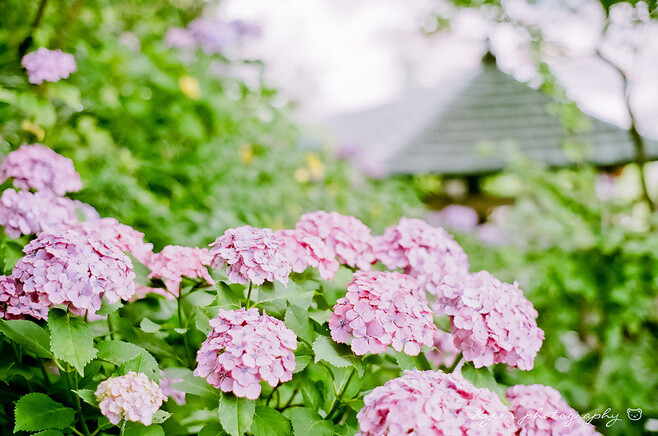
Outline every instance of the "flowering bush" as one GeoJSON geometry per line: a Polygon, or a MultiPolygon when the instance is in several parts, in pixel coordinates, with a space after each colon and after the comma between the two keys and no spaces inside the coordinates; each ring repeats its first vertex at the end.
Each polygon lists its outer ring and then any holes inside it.
{"type": "MultiPolygon", "coordinates": [[[[294,230],[277,231],[246,226],[228,229],[206,248],[170,246],[155,254],[142,234],[113,219],[92,216],[90,221],[63,223],[53,229],[36,229],[10,274],[0,278],[0,330],[23,363],[6,376],[12,391],[21,393],[14,406],[14,430],[86,434],[142,432],[144,426],[166,433],[243,435],[306,434],[311,427],[323,434],[539,434],[558,425],[549,418],[534,419],[540,410],[574,413],[553,389],[542,386],[512,386],[506,398],[499,396],[504,389],[485,367],[501,363],[524,370],[532,368],[544,334],[536,325],[537,313],[517,285],[502,283],[485,271],[469,275],[464,251],[446,232],[418,220],[405,220],[378,236],[354,217],[320,211],[302,216],[294,230]],[[49,410],[52,420],[34,420],[40,410],[49,410]]],[[[569,434],[594,430],[581,419],[573,419],[569,434]]]]}

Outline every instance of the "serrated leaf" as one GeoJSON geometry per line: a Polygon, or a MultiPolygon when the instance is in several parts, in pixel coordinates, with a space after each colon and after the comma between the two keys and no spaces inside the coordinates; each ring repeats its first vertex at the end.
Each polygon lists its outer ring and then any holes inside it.
{"type": "Polygon", "coordinates": [[[194,324],[196,329],[207,335],[212,329],[209,323],[210,318],[202,308],[197,308],[194,313],[194,324]]]}
{"type": "Polygon", "coordinates": [[[72,315],[60,309],[51,309],[49,314],[48,323],[49,329],[51,333],[51,349],[56,358],[64,361],[70,364],[82,375],[84,375],[84,367],[96,356],[97,351],[93,346],[93,335],[90,327],[80,318],[72,315]]]}
{"type": "Polygon", "coordinates": [[[143,348],[131,343],[111,340],[100,342],[96,347],[98,351],[97,358],[116,365],[119,365],[136,358],[143,349],[143,348]]]}
{"type": "Polygon", "coordinates": [[[348,347],[337,344],[329,338],[325,336],[319,336],[313,343],[312,348],[315,355],[315,362],[324,361],[334,366],[341,368],[352,366],[358,371],[360,377],[363,376],[365,370],[363,365],[351,352],[348,347]]]}
{"type": "Polygon", "coordinates": [[[90,389],[79,389],[77,390],[73,390],[73,392],[77,394],[82,400],[91,405],[97,407],[98,403],[96,399],[94,391],[90,389]]]}
{"type": "Polygon", "coordinates": [[[38,432],[39,433],[34,433],[33,436],[64,436],[62,432],[59,430],[49,429],[51,430],[46,430],[38,432]]]}
{"type": "Polygon", "coordinates": [[[293,305],[289,305],[286,311],[284,319],[286,326],[291,330],[299,337],[303,339],[309,343],[313,343],[314,335],[311,329],[307,310],[293,305]]]}
{"type": "Polygon", "coordinates": [[[152,422],[155,424],[160,424],[166,421],[171,415],[169,412],[163,410],[159,410],[154,413],[152,422]]]}
{"type": "Polygon", "coordinates": [[[215,388],[208,383],[205,378],[197,377],[191,372],[182,377],[183,381],[178,383],[172,384],[171,387],[188,394],[209,398],[216,398],[220,395],[220,391],[215,388]]]}
{"type": "Polygon", "coordinates": [[[237,309],[241,307],[241,296],[227,284],[220,280],[217,284],[217,297],[216,301],[219,308],[228,310],[233,309],[237,309]]]}
{"type": "Polygon", "coordinates": [[[14,432],[21,431],[36,431],[52,429],[64,429],[74,422],[75,411],[53,400],[43,393],[30,393],[20,398],[17,403],[15,409],[15,423],[14,432]]]}
{"type": "Polygon", "coordinates": [[[251,426],[251,432],[255,436],[286,436],[291,434],[291,426],[289,421],[283,414],[272,408],[264,406],[257,406],[255,412],[252,425],[251,426]]]}
{"type": "Polygon", "coordinates": [[[292,373],[297,373],[303,371],[309,363],[313,361],[313,354],[309,348],[305,344],[301,343],[303,344],[299,344],[298,348],[295,352],[295,358],[296,366],[292,373]]]}
{"type": "Polygon", "coordinates": [[[219,404],[219,419],[225,431],[232,436],[241,436],[249,429],[252,424],[255,411],[255,401],[237,397],[231,394],[222,394],[219,404]]]}
{"type": "Polygon", "coordinates": [[[303,289],[293,281],[289,281],[287,287],[277,281],[273,285],[267,286],[262,286],[259,290],[259,296],[258,306],[264,309],[267,313],[278,314],[282,314],[286,311],[288,303],[293,304],[304,309],[308,309],[312,301],[315,291],[303,289]]]}
{"type": "Polygon", "coordinates": [[[323,420],[321,416],[315,411],[305,407],[289,409],[289,416],[293,429],[294,436],[305,436],[309,435],[318,436],[334,436],[334,427],[332,422],[330,421],[323,420]]]}
{"type": "Polygon", "coordinates": [[[159,331],[161,327],[162,326],[154,322],[147,318],[143,318],[141,322],[140,323],[140,328],[145,332],[149,333],[153,333],[159,331]]]}
{"type": "Polygon", "coordinates": [[[327,323],[330,317],[333,312],[330,310],[322,310],[314,309],[309,311],[309,317],[319,324],[322,325],[325,323],[327,323]]]}
{"type": "Polygon", "coordinates": [[[120,370],[125,373],[129,371],[133,371],[146,374],[149,379],[154,380],[160,380],[161,378],[159,367],[155,358],[147,351],[140,348],[140,351],[135,358],[125,362],[120,366],[120,370]]]}
{"type": "Polygon", "coordinates": [[[26,320],[0,320],[0,331],[12,341],[34,352],[37,356],[52,359],[54,356],[50,349],[50,333],[44,328],[32,321],[26,320]]]}

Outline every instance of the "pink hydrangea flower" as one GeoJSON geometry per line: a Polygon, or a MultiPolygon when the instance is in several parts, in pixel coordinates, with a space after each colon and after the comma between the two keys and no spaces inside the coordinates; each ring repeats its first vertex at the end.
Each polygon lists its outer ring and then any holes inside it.
{"type": "Polygon", "coordinates": [[[453,338],[452,334],[438,329],[434,334],[432,347],[433,349],[425,353],[426,356],[430,362],[437,366],[451,367],[454,363],[460,351],[454,344],[453,338]]]}
{"type": "Polygon", "coordinates": [[[417,286],[413,279],[397,272],[356,271],[352,282],[347,285],[347,295],[339,299],[329,320],[329,326],[333,340],[340,343],[347,343],[351,338],[351,349],[358,355],[363,355],[369,352],[375,354],[384,352],[389,344],[397,351],[402,351],[409,355],[418,355],[423,345],[431,346],[433,334],[436,329],[431,312],[424,297],[416,292],[417,286]]]}
{"type": "Polygon", "coordinates": [[[278,241],[270,229],[261,229],[248,226],[243,226],[233,229],[229,229],[211,245],[212,267],[220,267],[228,264],[227,272],[229,280],[235,283],[247,284],[248,280],[257,285],[261,285],[266,281],[272,282],[276,280],[286,285],[291,271],[291,266],[278,241]]]}
{"type": "Polygon", "coordinates": [[[162,391],[165,396],[171,398],[179,405],[186,405],[186,393],[176,389],[171,386],[183,381],[183,377],[166,377],[166,373],[163,371],[161,371],[162,378],[159,384],[162,391]]]}
{"type": "Polygon", "coordinates": [[[588,436],[599,435],[595,428],[580,417],[579,413],[570,407],[562,398],[560,392],[551,387],[538,384],[533,385],[518,385],[510,387],[505,394],[510,403],[510,407],[519,428],[517,435],[522,436],[549,436],[553,435],[576,436],[588,436]]]}
{"type": "Polygon", "coordinates": [[[211,264],[212,257],[207,248],[187,247],[173,245],[169,245],[164,247],[161,252],[150,255],[147,260],[147,266],[151,271],[148,277],[149,279],[156,278],[163,280],[166,288],[169,292],[169,298],[173,298],[179,295],[179,289],[183,276],[190,278],[202,278],[209,284],[214,285],[214,281],[210,275],[207,266],[211,264]]]}
{"type": "Polygon", "coordinates": [[[326,280],[332,280],[339,267],[339,263],[335,258],[334,252],[318,237],[310,234],[302,230],[280,230],[273,232],[291,265],[293,271],[297,273],[301,273],[305,271],[307,267],[318,268],[320,276],[326,280]]]}
{"type": "Polygon", "coordinates": [[[390,269],[402,268],[404,272],[415,278],[421,287],[430,293],[435,294],[444,277],[448,275],[464,275],[468,273],[468,263],[466,254],[456,241],[446,231],[439,227],[434,227],[419,219],[401,218],[398,225],[387,228],[384,234],[376,238],[375,254],[377,259],[390,269]]]}
{"type": "Polygon", "coordinates": [[[27,54],[22,58],[21,64],[27,71],[29,82],[33,84],[40,84],[44,81],[51,82],[56,82],[62,79],[68,78],[70,74],[78,70],[73,55],[58,50],[49,50],[41,46],[38,50],[27,54]]]}
{"type": "Polygon", "coordinates": [[[514,435],[516,429],[513,415],[502,403],[496,394],[486,389],[475,388],[459,374],[446,374],[440,371],[415,371],[405,371],[404,376],[388,381],[382,386],[377,387],[364,398],[365,405],[357,414],[360,431],[357,436],[401,435],[407,434],[428,435],[466,435],[509,436],[514,435]]]}
{"type": "Polygon", "coordinates": [[[219,53],[228,46],[236,43],[239,39],[240,35],[234,28],[227,23],[221,21],[204,18],[198,18],[189,23],[188,28],[189,31],[203,51],[209,54],[219,53]]]}
{"type": "Polygon", "coordinates": [[[107,244],[112,245],[122,252],[129,253],[141,263],[146,264],[150,255],[152,254],[153,244],[144,242],[144,234],[127,225],[123,224],[112,218],[102,218],[76,224],[70,228],[87,237],[101,240],[107,244]]]}
{"type": "Polygon", "coordinates": [[[165,42],[169,47],[176,48],[183,48],[188,49],[196,47],[197,42],[196,40],[190,31],[184,28],[176,27],[171,27],[167,32],[165,36],[165,42]]]}
{"type": "Polygon", "coordinates": [[[167,399],[157,383],[149,380],[145,374],[131,371],[125,375],[109,378],[99,384],[95,393],[102,414],[107,417],[112,424],[118,425],[122,420],[142,423],[147,426],[152,424],[153,416],[167,399]]]}
{"type": "Polygon", "coordinates": [[[41,144],[28,145],[24,144],[17,150],[10,152],[4,159],[0,165],[0,183],[12,177],[15,186],[24,190],[34,189],[38,191],[47,190],[61,196],[68,192],[79,191],[83,186],[79,175],[75,170],[72,160],[56,153],[51,149],[41,144]]]}
{"type": "Polygon", "coordinates": [[[128,300],[135,292],[134,275],[130,258],[119,251],[114,246],[93,238],[84,236],[72,230],[61,230],[50,232],[43,232],[23,249],[25,256],[18,260],[13,270],[12,276],[22,284],[22,291],[35,301],[48,302],[50,307],[60,304],[66,305],[78,312],[90,311],[94,314],[100,307],[104,296],[109,303],[115,303],[122,299],[128,300]]]}
{"type": "Polygon", "coordinates": [[[465,232],[472,231],[478,225],[479,217],[476,210],[467,206],[455,204],[450,204],[442,209],[441,211],[435,213],[433,217],[437,222],[441,226],[451,229],[465,232]]]}
{"type": "Polygon", "coordinates": [[[501,282],[485,270],[465,276],[447,276],[437,291],[437,298],[434,303],[436,313],[449,315],[451,322],[455,345],[462,351],[465,359],[473,362],[476,367],[489,366],[495,363],[504,363],[526,370],[532,369],[536,355],[541,347],[545,333],[537,326],[536,319],[538,315],[531,302],[527,300],[516,283],[510,284],[501,282]]]}
{"type": "Polygon", "coordinates": [[[0,318],[7,319],[23,319],[28,316],[38,319],[46,319],[51,303],[45,296],[34,293],[29,294],[24,291],[22,283],[18,281],[12,276],[0,276],[0,318]]]}
{"type": "Polygon", "coordinates": [[[47,191],[41,191],[33,193],[28,191],[16,191],[10,188],[5,190],[0,198],[0,223],[4,228],[6,234],[14,239],[22,235],[38,234],[43,231],[56,228],[62,225],[72,225],[77,223],[76,206],[72,200],[64,197],[59,197],[47,191]]]}
{"type": "Polygon", "coordinates": [[[297,230],[304,231],[323,240],[334,253],[340,263],[366,270],[376,261],[373,252],[373,237],[369,228],[359,220],[353,217],[340,214],[336,212],[318,211],[302,215],[296,226],[297,230]]]}
{"type": "Polygon", "coordinates": [[[210,321],[212,329],[197,354],[197,367],[193,373],[197,376],[206,378],[209,383],[225,392],[233,392],[236,396],[257,399],[261,392],[260,380],[264,380],[273,387],[292,379],[292,372],[296,366],[294,352],[297,346],[297,338],[294,332],[286,327],[283,322],[265,314],[259,315],[257,308],[229,311],[219,309],[219,315],[210,321]]]}

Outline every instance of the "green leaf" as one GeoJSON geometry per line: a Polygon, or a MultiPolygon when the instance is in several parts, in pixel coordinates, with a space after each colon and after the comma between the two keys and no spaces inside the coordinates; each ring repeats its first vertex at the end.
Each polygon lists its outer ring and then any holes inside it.
{"type": "Polygon", "coordinates": [[[98,405],[94,391],[90,389],[80,389],[76,390],[72,391],[77,394],[82,400],[91,405],[97,407],[98,405]]]}
{"type": "Polygon", "coordinates": [[[154,357],[147,351],[141,348],[140,351],[136,357],[124,363],[120,366],[120,370],[125,373],[129,371],[133,371],[146,374],[149,379],[154,380],[160,380],[161,378],[158,363],[154,357]]]}
{"type": "Polygon", "coordinates": [[[334,427],[332,422],[330,421],[323,420],[321,416],[315,411],[305,407],[289,409],[289,418],[292,424],[293,430],[295,436],[306,436],[310,435],[317,436],[334,436],[334,427]]]}
{"type": "Polygon", "coordinates": [[[72,315],[60,309],[51,309],[49,315],[48,324],[51,334],[51,348],[56,358],[64,361],[75,367],[80,374],[84,376],[84,367],[96,356],[97,351],[93,346],[93,335],[90,327],[80,318],[72,315]]]}
{"type": "Polygon", "coordinates": [[[462,367],[461,372],[464,378],[472,383],[476,388],[485,388],[496,393],[504,404],[509,405],[509,403],[505,395],[507,389],[496,381],[491,368],[482,368],[476,369],[472,363],[473,362],[466,362],[462,367]]]}
{"type": "Polygon", "coordinates": [[[20,398],[17,403],[15,409],[15,423],[14,432],[21,431],[36,431],[52,429],[63,429],[73,423],[75,414],[74,410],[63,405],[53,400],[43,393],[30,393],[20,398]]]}
{"type": "Polygon", "coordinates": [[[242,436],[250,427],[253,421],[255,410],[255,401],[237,397],[231,394],[222,394],[219,404],[219,419],[222,426],[231,436],[242,436]]]}
{"type": "Polygon", "coordinates": [[[153,423],[156,424],[160,424],[166,421],[171,415],[169,412],[163,410],[159,410],[154,413],[153,418],[153,423]]]}
{"type": "Polygon", "coordinates": [[[309,321],[308,310],[293,305],[289,305],[286,311],[284,319],[286,326],[294,332],[299,337],[310,343],[313,342],[314,337],[314,333],[311,329],[309,321]]]}
{"type": "Polygon", "coordinates": [[[206,335],[212,330],[209,323],[210,318],[203,308],[197,308],[194,313],[194,324],[197,329],[206,335]]]}
{"type": "Polygon", "coordinates": [[[133,422],[127,421],[125,428],[124,436],[164,436],[165,434],[163,428],[159,425],[153,424],[149,426],[145,426],[138,422],[133,422]]]}
{"type": "Polygon", "coordinates": [[[233,309],[237,309],[241,307],[241,295],[227,284],[223,281],[219,281],[217,285],[217,304],[220,308],[228,310],[233,309]]]}
{"type": "Polygon", "coordinates": [[[98,344],[96,347],[98,351],[97,358],[116,365],[119,365],[136,358],[143,349],[143,348],[131,343],[112,340],[107,340],[98,344]]]}
{"type": "Polygon", "coordinates": [[[329,338],[325,336],[318,336],[312,346],[316,363],[322,360],[336,367],[343,368],[350,366],[354,366],[357,370],[361,378],[365,371],[363,364],[355,358],[348,347],[337,344],[329,338]]]}
{"type": "Polygon", "coordinates": [[[313,354],[306,344],[300,343],[295,353],[295,357],[296,365],[292,373],[297,373],[303,371],[309,363],[313,361],[313,354]]]}
{"type": "Polygon", "coordinates": [[[188,394],[209,398],[216,398],[220,395],[220,391],[215,388],[207,382],[205,378],[197,377],[190,371],[189,373],[182,377],[184,381],[171,385],[172,388],[179,390],[188,394]]]}
{"type": "Polygon", "coordinates": [[[255,410],[251,431],[254,436],[286,436],[291,434],[291,425],[287,418],[282,414],[273,408],[262,406],[257,406],[255,410]]]}
{"type": "Polygon", "coordinates": [[[332,313],[333,313],[332,310],[323,310],[313,309],[309,311],[309,317],[319,324],[322,325],[328,322],[329,319],[332,313]]]}
{"type": "Polygon", "coordinates": [[[312,301],[315,291],[303,289],[293,281],[289,281],[287,287],[277,281],[272,285],[268,284],[260,287],[258,295],[258,306],[264,309],[268,313],[277,314],[281,314],[285,313],[288,304],[293,304],[303,309],[308,309],[312,301]]]}
{"type": "Polygon", "coordinates": [[[161,327],[162,326],[154,322],[147,318],[143,318],[141,322],[140,323],[140,328],[145,332],[149,333],[153,333],[159,331],[161,327]]]}
{"type": "Polygon", "coordinates": [[[51,430],[46,430],[36,433],[35,432],[33,436],[64,436],[62,432],[59,430],[49,429],[51,430]]]}
{"type": "Polygon", "coordinates": [[[54,357],[50,349],[50,335],[47,329],[41,327],[33,321],[25,320],[0,320],[0,331],[11,340],[32,351],[39,357],[49,358],[50,359],[54,357]]]}
{"type": "Polygon", "coordinates": [[[97,312],[97,314],[102,315],[109,315],[115,312],[120,308],[123,307],[123,303],[120,301],[116,303],[108,303],[106,299],[104,297],[100,308],[97,312]]]}
{"type": "Polygon", "coordinates": [[[210,423],[206,425],[199,431],[198,436],[223,436],[227,434],[219,423],[210,423]]]}

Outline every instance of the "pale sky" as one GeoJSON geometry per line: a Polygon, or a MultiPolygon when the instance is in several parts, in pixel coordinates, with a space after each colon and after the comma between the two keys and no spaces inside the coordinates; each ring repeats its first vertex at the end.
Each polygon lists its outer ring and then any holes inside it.
{"type": "MultiPolygon", "coordinates": [[[[473,11],[461,12],[453,22],[453,31],[430,36],[421,35],[420,28],[429,11],[441,3],[437,0],[276,0],[225,0],[219,15],[226,19],[240,18],[258,23],[262,28],[262,36],[245,47],[247,55],[265,60],[268,81],[281,89],[286,96],[300,102],[299,116],[304,120],[319,121],[330,116],[365,108],[392,100],[410,86],[436,86],[478,65],[484,49],[484,39],[489,33],[502,70],[524,81],[533,78],[534,71],[523,46],[526,39],[510,26],[493,26],[473,11]]],[[[529,6],[523,1],[512,0],[510,11],[515,17],[541,24],[548,38],[562,43],[565,49],[552,52],[549,63],[571,97],[586,111],[623,126],[628,121],[622,102],[621,82],[612,69],[592,56],[598,41],[601,14],[596,0],[574,0],[585,4],[579,17],[552,7],[529,6]]],[[[642,132],[658,138],[658,25],[643,26],[642,31],[621,29],[615,32],[615,43],[604,45],[604,50],[630,70],[636,91],[632,96],[642,132]],[[635,53],[622,43],[634,42],[642,48],[635,53]]],[[[623,17],[625,11],[621,8],[615,15],[623,17]]]]}

